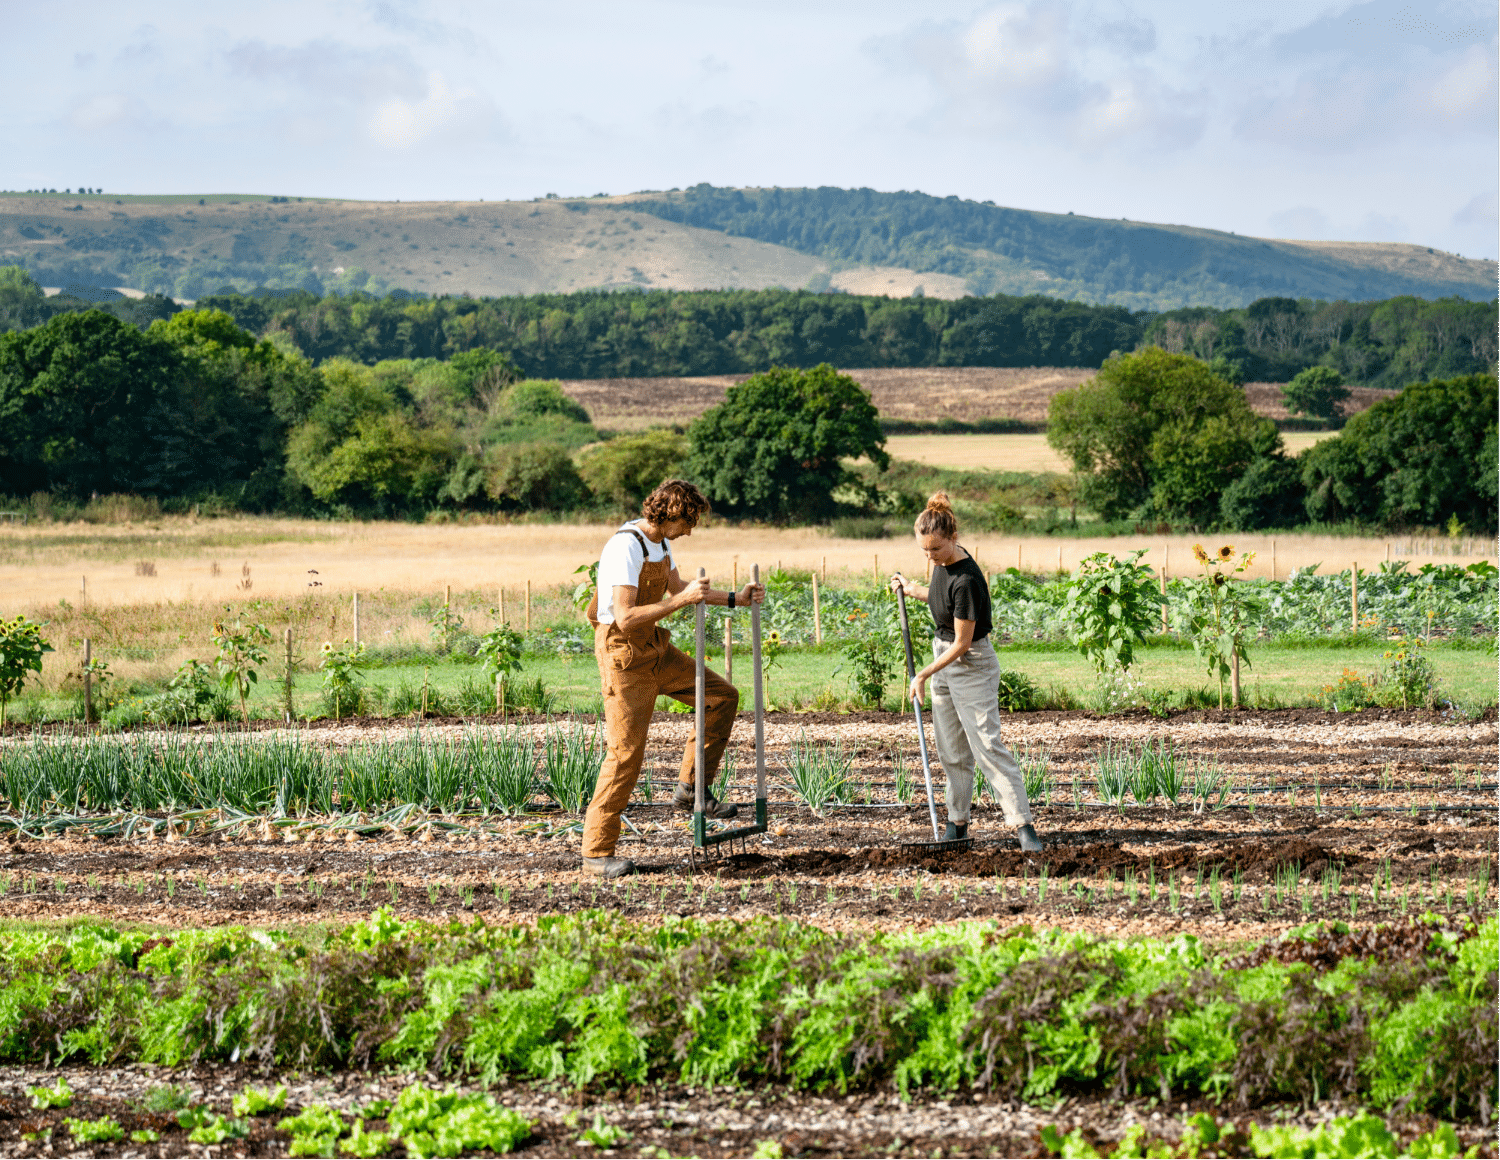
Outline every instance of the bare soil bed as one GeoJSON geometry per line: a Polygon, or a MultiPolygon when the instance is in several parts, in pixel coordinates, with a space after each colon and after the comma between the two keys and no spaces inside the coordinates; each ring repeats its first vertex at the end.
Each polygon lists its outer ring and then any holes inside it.
{"type": "MultiPolygon", "coordinates": [[[[287,839],[267,825],[241,836],[178,834],[147,841],[16,838],[0,843],[0,881],[9,915],[45,918],[92,914],[118,922],[193,923],[341,921],[386,903],[404,914],[434,916],[473,912],[501,921],[528,921],[540,914],[603,907],[637,916],[794,914],[821,925],[880,928],[985,917],[1113,934],[1191,931],[1219,944],[1261,938],[1315,918],[1370,920],[1430,909],[1465,909],[1480,877],[1495,880],[1495,723],[1446,724],[1429,714],[1394,712],[1358,715],[1283,711],[1185,714],[1170,721],[1073,713],[1020,714],[1006,732],[1012,744],[1049,747],[1051,784],[1032,809],[1047,850],[1023,857],[991,801],[974,808],[971,851],[941,855],[902,846],[932,838],[918,767],[913,760],[914,798],[897,801],[891,754],[916,748],[909,720],[892,714],[771,714],[767,727],[770,831],[718,856],[692,858],[687,818],[667,802],[692,719],[658,713],[647,759],[652,801],[639,786],[618,851],[638,863],[637,877],[603,885],[580,869],[579,820],[536,798],[530,817],[479,819],[449,832],[431,828],[368,839],[287,839]],[[1229,776],[1225,806],[1101,805],[1092,783],[1095,755],[1105,743],[1171,739],[1182,761],[1215,759],[1229,776]],[[852,755],[853,801],[815,813],[791,797],[780,759],[794,740],[841,741],[852,755]],[[1295,892],[1275,888],[1293,865],[1300,879],[1295,892]]],[[[347,722],[303,731],[314,742],[339,746],[414,726],[347,722]]],[[[751,813],[754,762],[746,721],[737,731],[738,780],[726,796],[751,813]]],[[[429,738],[497,725],[428,722],[422,729],[429,738]]],[[[943,820],[941,767],[933,772],[943,820]]]]}
{"type": "MultiPolygon", "coordinates": [[[[554,1082],[502,1085],[496,1097],[534,1124],[532,1136],[511,1154],[519,1157],[670,1156],[750,1156],[761,1140],[776,1140],[786,1157],[1039,1157],[1042,1127],[1081,1128],[1096,1145],[1115,1142],[1133,1125],[1142,1124],[1149,1136],[1177,1140],[1183,1117],[1204,1110],[1230,1121],[1243,1137],[1252,1123],[1314,1125],[1353,1110],[1331,1101],[1309,1106],[1268,1106],[1231,1118],[1199,1099],[1162,1105],[1156,1100],[1065,1097],[1048,1108],[963,1094],[905,1101],[889,1088],[819,1094],[775,1085],[753,1090],[657,1084],[601,1089],[574,1089],[554,1082]],[[597,1117],[629,1136],[608,1151],[579,1138],[597,1117]]],[[[199,1065],[170,1071],[146,1066],[115,1068],[0,1068],[0,1156],[55,1156],[69,1153],[39,1137],[51,1130],[59,1142],[68,1140],[63,1118],[113,1116],[127,1134],[146,1127],[161,1136],[156,1144],[94,1144],[72,1155],[128,1157],[177,1156],[267,1157],[288,1155],[290,1134],[272,1127],[282,1114],[319,1102],[348,1114],[373,1099],[393,1099],[407,1083],[432,1076],[350,1073],[319,1076],[240,1065],[199,1065]],[[261,1087],[278,1081],[288,1085],[288,1109],[254,1120],[249,1138],[210,1148],[190,1143],[172,1114],[141,1111],[140,1098],[151,1086],[172,1083],[220,1114],[229,1114],[230,1098],[249,1082],[261,1087]],[[24,1094],[27,1086],[52,1082],[65,1075],[77,1095],[71,1109],[42,1112],[32,1110],[24,1094]]],[[[1477,1126],[1456,1125],[1464,1146],[1479,1145],[1481,1156],[1496,1156],[1493,1130],[1477,1126]]],[[[1392,1119],[1390,1129],[1405,1140],[1431,1129],[1437,1122],[1422,1114],[1392,1119]]]]}
{"type": "MultiPolygon", "coordinates": [[[[1034,809],[1045,852],[1023,856],[991,803],[975,808],[972,850],[943,856],[901,846],[932,836],[919,782],[913,802],[896,801],[890,752],[916,749],[909,720],[889,713],[772,715],[767,725],[772,831],[718,857],[691,859],[687,818],[666,804],[691,718],[659,713],[648,758],[655,801],[633,800],[620,852],[638,862],[639,875],[605,885],[580,871],[577,820],[539,802],[528,818],[479,820],[445,838],[431,830],[364,840],[273,841],[269,827],[246,838],[185,834],[149,841],[13,838],[0,844],[0,882],[8,918],[172,925],[342,923],[386,904],[402,915],[528,924],[544,915],[600,908],[641,919],[794,917],[830,930],[893,930],[969,919],[1120,937],[1194,934],[1220,950],[1241,949],[1318,918],[1361,926],[1425,912],[1493,914],[1496,722],[1449,724],[1430,714],[1389,712],[1351,716],[1287,711],[1190,714],[1166,721],[1072,713],[1021,714],[1006,725],[1011,743],[1050,746],[1053,789],[1034,809]],[[1085,787],[1099,746],[1169,737],[1185,759],[1217,757],[1233,778],[1226,808],[1099,806],[1085,787]],[[794,738],[842,742],[854,755],[855,802],[818,816],[790,800],[779,760],[794,738]]],[[[596,1113],[632,1134],[612,1155],[750,1155],[759,1140],[777,1138],[788,1156],[1037,1156],[1039,1126],[1084,1127],[1109,1142],[1136,1121],[1170,1139],[1197,1105],[1073,1098],[1043,1109],[963,1094],[942,1100],[926,1092],[903,1104],[887,1085],[841,1095],[788,1089],[698,1091],[667,1085],[598,1090],[523,1083],[498,1094],[538,1126],[519,1156],[605,1155],[578,1137],[596,1113]]],[[[0,1070],[0,1155],[62,1155],[61,1145],[21,1139],[73,1116],[114,1115],[127,1130],[149,1126],[163,1134],[159,1144],[94,1146],[93,1155],[203,1155],[166,1116],[132,1110],[150,1084],[182,1083],[221,1112],[244,1083],[270,1074],[244,1067],[199,1066],[171,1072],[145,1067],[0,1070]],[[35,1113],[23,1099],[24,1086],[65,1073],[80,1098],[68,1112],[35,1113]]],[[[315,1077],[286,1072],[294,1107],[321,1100],[343,1107],[395,1092],[414,1076],[350,1072],[315,1077]]],[[[303,731],[311,741],[340,747],[410,727],[348,721],[303,731]]],[[[262,1119],[249,1139],[215,1150],[220,1155],[285,1156],[289,1138],[262,1119]]],[[[754,763],[747,718],[736,730],[740,776],[728,797],[749,807],[754,763]]],[[[1258,1108],[1238,1121],[1316,1123],[1343,1108],[1258,1108]]],[[[1460,1132],[1495,1156],[1493,1131],[1474,1126],[1460,1132]]],[[[426,735],[499,725],[432,721],[426,735]]],[[[1432,1125],[1416,1117],[1393,1127],[1407,1139],[1432,1125]]]]}

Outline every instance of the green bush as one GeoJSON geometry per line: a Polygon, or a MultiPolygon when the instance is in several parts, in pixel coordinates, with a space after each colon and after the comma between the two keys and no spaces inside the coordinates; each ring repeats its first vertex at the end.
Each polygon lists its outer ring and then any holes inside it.
{"type": "Polygon", "coordinates": [[[663,430],[654,430],[640,434],[619,436],[587,451],[580,459],[579,470],[582,479],[594,494],[610,498],[621,507],[634,512],[649,493],[664,480],[675,476],[689,451],[685,436],[663,430]]]}
{"type": "Polygon", "coordinates": [[[486,454],[487,492],[503,509],[513,511],[545,510],[566,511],[581,502],[586,494],[583,482],[568,452],[558,445],[547,443],[510,444],[492,446],[486,454]]]}
{"type": "Polygon", "coordinates": [[[1218,522],[1223,529],[1234,531],[1247,531],[1268,528],[1292,528],[1306,522],[1305,500],[1306,492],[1301,479],[1302,471],[1298,463],[1277,454],[1256,458],[1242,474],[1225,488],[1219,503],[1218,522]]]}
{"type": "Polygon", "coordinates": [[[1350,396],[1350,390],[1343,385],[1343,378],[1337,370],[1324,366],[1314,366],[1299,372],[1283,388],[1283,395],[1288,409],[1293,413],[1326,420],[1332,422],[1340,418],[1340,404],[1350,396]]]}

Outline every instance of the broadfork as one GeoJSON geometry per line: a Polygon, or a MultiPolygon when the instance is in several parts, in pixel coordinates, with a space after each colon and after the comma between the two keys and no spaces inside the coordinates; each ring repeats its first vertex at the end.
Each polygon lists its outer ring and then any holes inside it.
{"type": "MultiPolygon", "coordinates": [[[[695,799],[692,828],[694,856],[724,843],[740,840],[743,847],[749,836],[766,833],[768,829],[764,727],[764,701],[761,645],[760,604],[752,600],[750,604],[751,621],[756,777],[755,821],[753,825],[708,833],[705,814],[706,798],[705,725],[705,691],[706,605],[701,602],[696,605],[695,648],[695,799]]],[[[752,566],[752,582],[759,585],[759,564],[752,566]]],[[[706,570],[699,568],[698,578],[706,577],[706,570]]]]}

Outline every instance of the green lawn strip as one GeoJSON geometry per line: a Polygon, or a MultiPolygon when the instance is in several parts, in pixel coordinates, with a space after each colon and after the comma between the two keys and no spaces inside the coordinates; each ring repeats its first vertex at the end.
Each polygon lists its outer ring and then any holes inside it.
{"type": "Polygon", "coordinates": [[[400,920],[384,909],[321,940],[240,928],[177,931],[168,940],[100,925],[0,933],[0,1059],[14,1063],[78,1059],[98,1065],[135,1061],[165,1065],[234,1058],[313,1068],[392,1066],[402,1070],[618,1084],[670,1077],[689,1084],[781,1081],[818,1090],[889,1080],[905,1092],[970,1087],[1034,1101],[1078,1089],[1247,1103],[1336,1096],[1469,1118],[1495,1107],[1496,921],[1445,929],[1440,918],[1378,938],[1314,927],[1288,937],[1345,950],[1334,967],[1209,955],[1196,939],[1108,941],[973,921],[913,933],[836,935],[789,920],[636,922],[598,911],[510,927],[400,920]],[[1409,953],[1365,957],[1385,939],[1409,953]]]}

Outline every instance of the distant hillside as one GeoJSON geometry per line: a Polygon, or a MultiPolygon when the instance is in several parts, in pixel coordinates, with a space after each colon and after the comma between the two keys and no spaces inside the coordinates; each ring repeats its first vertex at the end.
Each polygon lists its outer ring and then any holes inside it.
{"type": "Polygon", "coordinates": [[[798,288],[828,265],[790,249],[660,220],[610,201],[400,203],[226,195],[199,197],[127,197],[0,194],[0,264],[23,263],[44,286],[108,285],[195,299],[227,286],[239,290],[265,287],[384,293],[394,287],[416,293],[497,296],[605,288],[798,288]]]}
{"type": "Polygon", "coordinates": [[[663,219],[784,246],[845,266],[887,266],[963,278],[970,293],[1035,293],[1143,309],[1169,309],[1188,305],[1241,306],[1263,296],[1361,301],[1405,295],[1492,300],[1496,295],[1497,265],[1411,245],[1267,240],[1187,226],[1110,220],[1018,209],[909,192],[885,193],[867,189],[725,189],[702,184],[681,192],[633,195],[631,203],[663,219]]]}
{"type": "Polygon", "coordinates": [[[1495,298],[1496,265],[1407,245],[1271,241],[1194,228],[1041,213],[921,194],[832,189],[722,189],[701,185],[686,191],[530,202],[373,202],[253,195],[131,197],[106,195],[0,194],[0,264],[23,264],[44,286],[117,286],[193,300],[227,287],[244,292],[259,286],[383,294],[392,289],[435,295],[506,296],[597,289],[836,289],[858,294],[955,299],[967,294],[1030,294],[1151,311],[1196,306],[1241,307],[1260,297],[1372,300],[1395,296],[1495,298]]]}

